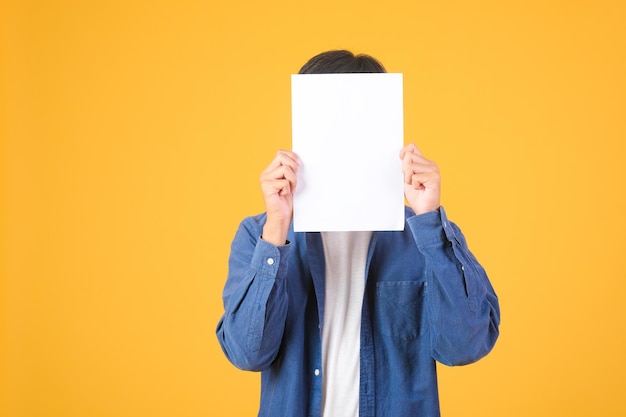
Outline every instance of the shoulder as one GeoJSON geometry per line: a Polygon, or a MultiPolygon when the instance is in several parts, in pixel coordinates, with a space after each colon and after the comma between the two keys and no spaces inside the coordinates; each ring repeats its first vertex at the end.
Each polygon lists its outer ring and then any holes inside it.
{"type": "Polygon", "coordinates": [[[265,223],[267,216],[265,212],[251,216],[245,217],[241,222],[240,226],[242,227],[256,229],[261,229],[265,223]]]}
{"type": "Polygon", "coordinates": [[[263,225],[265,224],[266,214],[264,213],[246,217],[239,223],[234,239],[234,242],[250,241],[251,244],[256,244],[256,242],[262,233],[263,225]]]}

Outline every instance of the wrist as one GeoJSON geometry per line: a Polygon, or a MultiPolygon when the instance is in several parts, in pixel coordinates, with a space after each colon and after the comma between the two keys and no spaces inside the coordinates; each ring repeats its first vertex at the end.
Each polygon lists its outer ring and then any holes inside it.
{"type": "Polygon", "coordinates": [[[287,240],[287,236],[289,228],[289,222],[285,223],[277,222],[266,221],[265,226],[264,224],[261,238],[266,241],[275,245],[276,246],[280,246],[285,244],[287,240]]]}
{"type": "Polygon", "coordinates": [[[440,206],[435,206],[437,207],[425,208],[419,208],[413,207],[413,209],[416,215],[424,214],[427,213],[437,211],[439,210],[440,206]]]}

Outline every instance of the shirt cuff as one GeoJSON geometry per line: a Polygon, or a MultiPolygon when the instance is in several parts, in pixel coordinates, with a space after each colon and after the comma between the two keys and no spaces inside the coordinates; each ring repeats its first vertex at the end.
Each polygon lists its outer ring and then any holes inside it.
{"type": "Polygon", "coordinates": [[[413,216],[407,219],[407,223],[413,235],[417,245],[420,250],[435,246],[439,247],[442,243],[446,242],[447,229],[451,228],[443,207],[441,207],[437,210],[413,216]]]}
{"type": "Polygon", "coordinates": [[[285,245],[277,246],[264,240],[259,236],[252,260],[251,264],[255,267],[262,277],[271,279],[275,277],[279,278],[284,275],[286,268],[291,246],[290,242],[288,240],[285,245]]]}

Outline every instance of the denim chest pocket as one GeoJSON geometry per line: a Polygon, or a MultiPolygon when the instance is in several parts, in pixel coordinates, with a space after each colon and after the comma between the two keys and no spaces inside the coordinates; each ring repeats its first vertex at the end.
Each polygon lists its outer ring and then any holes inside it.
{"type": "Polygon", "coordinates": [[[379,331],[384,335],[392,337],[399,340],[410,340],[415,339],[426,331],[425,311],[424,300],[427,289],[427,282],[411,281],[385,281],[377,283],[376,292],[377,309],[376,314],[376,319],[379,331]]]}

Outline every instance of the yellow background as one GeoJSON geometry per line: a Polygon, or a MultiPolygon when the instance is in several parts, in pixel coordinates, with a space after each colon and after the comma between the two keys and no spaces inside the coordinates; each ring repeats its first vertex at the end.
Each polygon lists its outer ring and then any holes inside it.
{"type": "Polygon", "coordinates": [[[502,310],[501,337],[491,355],[473,366],[439,369],[443,416],[624,416],[626,284],[624,261],[626,153],[626,7],[619,1],[312,1],[12,1],[0,5],[2,170],[2,280],[0,284],[0,415],[10,417],[253,416],[258,408],[258,375],[237,370],[226,361],[214,337],[231,238],[242,217],[263,211],[257,176],[279,148],[290,148],[290,77],[310,56],[327,49],[346,48],[378,56],[390,72],[405,73],[405,137],[441,166],[444,204],[450,217],[462,227],[475,253],[487,269],[500,298],[502,310]]]}

